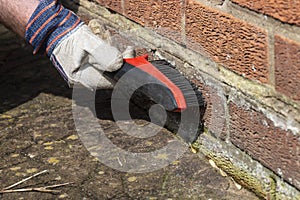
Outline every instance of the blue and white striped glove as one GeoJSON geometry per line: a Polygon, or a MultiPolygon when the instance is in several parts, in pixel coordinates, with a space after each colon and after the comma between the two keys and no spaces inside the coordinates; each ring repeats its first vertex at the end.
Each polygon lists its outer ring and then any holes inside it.
{"type": "Polygon", "coordinates": [[[70,86],[79,83],[92,90],[100,88],[111,88],[112,86],[111,82],[102,75],[104,71],[114,71],[120,68],[123,63],[123,59],[122,55],[117,49],[95,35],[92,32],[73,12],[65,8],[55,0],[41,0],[40,3],[32,15],[27,24],[25,38],[34,47],[34,53],[40,52],[45,53],[49,56],[53,64],[70,86]]]}

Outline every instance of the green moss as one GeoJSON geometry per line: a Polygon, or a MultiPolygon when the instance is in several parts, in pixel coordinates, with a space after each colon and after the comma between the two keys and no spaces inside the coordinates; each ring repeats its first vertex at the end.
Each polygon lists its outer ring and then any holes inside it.
{"type": "MultiPolygon", "coordinates": [[[[201,146],[200,151],[205,154],[206,157],[213,160],[216,164],[216,165],[233,178],[234,178],[236,182],[240,184],[244,187],[252,191],[259,197],[265,199],[267,198],[267,192],[262,184],[263,183],[245,171],[240,169],[227,159],[224,158],[220,156],[218,156],[208,150],[203,146],[201,146]]],[[[275,184],[275,188],[276,190],[276,186],[275,184]]]]}
{"type": "Polygon", "coordinates": [[[200,149],[201,145],[198,141],[194,141],[196,142],[192,143],[190,147],[192,148],[190,149],[192,149],[196,152],[194,153],[198,153],[200,149]]]}
{"type": "Polygon", "coordinates": [[[276,196],[276,184],[277,186],[276,178],[271,176],[270,177],[270,199],[277,199],[276,196]]]}

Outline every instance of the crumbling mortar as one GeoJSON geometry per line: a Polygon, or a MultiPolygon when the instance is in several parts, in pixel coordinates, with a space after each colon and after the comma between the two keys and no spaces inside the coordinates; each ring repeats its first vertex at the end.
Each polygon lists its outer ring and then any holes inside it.
{"type": "Polygon", "coordinates": [[[231,88],[230,97],[230,101],[234,102],[235,103],[239,106],[247,110],[253,110],[257,112],[260,112],[265,115],[268,119],[272,121],[275,127],[278,127],[286,131],[291,131],[295,136],[299,136],[300,132],[300,126],[298,122],[286,115],[270,106],[257,102],[256,100],[248,97],[247,94],[243,93],[235,88],[231,88]]]}
{"type": "Polygon", "coordinates": [[[275,90],[275,58],[275,48],[274,43],[275,41],[274,36],[274,32],[273,28],[269,31],[268,32],[268,50],[269,68],[269,82],[270,84],[274,89],[275,90]]]}

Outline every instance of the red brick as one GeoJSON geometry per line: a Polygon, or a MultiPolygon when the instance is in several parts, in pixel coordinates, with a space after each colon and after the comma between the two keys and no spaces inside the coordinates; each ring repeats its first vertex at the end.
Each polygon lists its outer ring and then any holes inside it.
{"type": "Polygon", "coordinates": [[[112,10],[121,14],[123,13],[122,6],[122,0],[96,0],[99,4],[112,10]]]}
{"type": "Polygon", "coordinates": [[[290,0],[274,0],[270,1],[262,0],[231,0],[234,2],[240,5],[248,8],[261,13],[266,14],[282,21],[282,22],[286,22],[291,24],[295,24],[299,26],[300,26],[300,14],[299,10],[300,6],[300,1],[290,0]]]}
{"type": "Polygon", "coordinates": [[[261,113],[251,109],[247,110],[238,106],[231,102],[230,105],[230,114],[231,118],[230,123],[230,139],[232,143],[247,153],[267,167],[272,170],[288,182],[300,189],[300,153],[299,149],[300,143],[300,137],[292,134],[291,132],[282,130],[281,128],[275,127],[273,122],[268,119],[261,113]]]}
{"type": "Polygon", "coordinates": [[[276,90],[284,94],[297,101],[300,101],[300,43],[295,42],[287,39],[277,35],[275,37],[275,82],[276,90]]]}
{"type": "Polygon", "coordinates": [[[159,0],[125,0],[125,13],[127,17],[147,27],[155,29],[155,31],[163,35],[176,41],[180,42],[182,41],[181,36],[181,31],[182,11],[183,7],[182,0],[171,0],[167,1],[159,0]]]}
{"type": "Polygon", "coordinates": [[[211,8],[207,7],[196,1],[188,0],[187,2],[186,15],[186,30],[188,45],[188,47],[193,49],[198,52],[210,57],[215,61],[221,64],[237,73],[250,79],[257,80],[263,83],[268,83],[269,79],[268,50],[268,39],[267,34],[264,30],[239,20],[228,14],[223,13],[211,8]]]}
{"type": "Polygon", "coordinates": [[[216,137],[221,139],[224,140],[227,138],[227,128],[226,107],[225,109],[226,103],[226,98],[224,92],[222,92],[222,88],[217,86],[218,85],[220,84],[216,83],[211,83],[211,82],[207,84],[208,80],[207,79],[205,84],[196,79],[192,79],[191,81],[196,85],[197,85],[202,92],[204,98],[206,103],[206,108],[203,119],[205,127],[207,127],[211,134],[212,134],[216,137]]]}

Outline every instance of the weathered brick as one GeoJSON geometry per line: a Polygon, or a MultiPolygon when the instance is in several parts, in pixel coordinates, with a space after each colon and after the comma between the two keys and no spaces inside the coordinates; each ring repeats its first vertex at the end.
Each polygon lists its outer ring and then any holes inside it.
{"type": "Polygon", "coordinates": [[[155,29],[155,31],[161,34],[178,42],[182,42],[181,35],[181,29],[182,13],[183,5],[181,0],[171,0],[167,1],[159,0],[125,0],[125,13],[127,17],[147,27],[155,29]]]}
{"type": "Polygon", "coordinates": [[[295,42],[282,37],[276,34],[275,39],[275,82],[276,90],[284,94],[297,101],[300,101],[300,43],[295,42]]]}
{"type": "Polygon", "coordinates": [[[206,108],[203,119],[205,127],[207,127],[211,134],[212,134],[217,138],[224,140],[227,138],[227,127],[226,102],[226,98],[222,88],[217,86],[220,85],[220,84],[207,80],[203,83],[196,79],[192,79],[191,81],[198,86],[200,90],[201,90],[206,103],[206,108]]]}
{"type": "Polygon", "coordinates": [[[149,15],[147,5],[148,7],[148,0],[136,0],[138,1],[132,0],[125,0],[125,15],[132,20],[144,26],[147,20],[147,15],[149,15]]]}
{"type": "Polygon", "coordinates": [[[264,30],[237,19],[232,16],[207,7],[198,2],[191,0],[187,0],[186,17],[186,30],[188,45],[188,47],[193,49],[212,58],[212,59],[237,73],[250,79],[257,80],[263,83],[268,83],[269,79],[268,50],[268,41],[267,34],[264,30]]]}
{"type": "Polygon", "coordinates": [[[248,8],[261,13],[266,14],[282,21],[282,22],[286,22],[291,24],[295,24],[299,26],[300,26],[300,14],[299,9],[300,5],[300,1],[290,0],[274,0],[270,1],[262,0],[232,0],[232,2],[234,2],[240,5],[248,8]]]}
{"type": "Polygon", "coordinates": [[[99,4],[108,8],[114,11],[122,14],[123,13],[122,6],[122,0],[96,0],[99,4]]]}
{"type": "Polygon", "coordinates": [[[275,127],[273,122],[266,118],[263,114],[252,109],[246,109],[231,102],[229,107],[231,117],[230,122],[230,140],[235,145],[272,170],[288,182],[294,185],[300,190],[300,153],[299,149],[300,143],[300,137],[295,135],[289,131],[285,131],[278,127],[275,127]]]}

